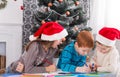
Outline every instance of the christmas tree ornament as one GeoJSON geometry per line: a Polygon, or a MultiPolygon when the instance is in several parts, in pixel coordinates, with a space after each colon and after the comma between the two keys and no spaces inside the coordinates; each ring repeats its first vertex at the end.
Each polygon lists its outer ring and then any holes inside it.
{"type": "Polygon", "coordinates": [[[76,31],[78,31],[80,29],[76,26],[75,25],[73,29],[76,31]]]}
{"type": "Polygon", "coordinates": [[[24,10],[24,6],[20,6],[20,9],[23,10],[24,10]]]}
{"type": "Polygon", "coordinates": [[[41,23],[42,24],[46,23],[45,20],[42,20],[41,23]]]}
{"type": "Polygon", "coordinates": [[[72,1],[74,2],[76,6],[80,4],[79,1],[75,0],[72,1]]]}
{"type": "Polygon", "coordinates": [[[59,2],[63,2],[63,0],[58,0],[59,2]]]}
{"type": "Polygon", "coordinates": [[[51,7],[53,5],[50,1],[48,4],[48,7],[51,7]]]}
{"type": "Polygon", "coordinates": [[[66,11],[66,15],[69,16],[70,14],[70,12],[68,11],[66,11]]]}

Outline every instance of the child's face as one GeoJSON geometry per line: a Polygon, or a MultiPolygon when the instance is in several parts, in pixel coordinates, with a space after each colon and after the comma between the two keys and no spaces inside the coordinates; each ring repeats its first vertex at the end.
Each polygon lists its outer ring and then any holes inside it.
{"type": "Polygon", "coordinates": [[[98,42],[96,42],[96,50],[103,53],[106,53],[110,51],[112,47],[108,46],[106,46],[98,42]]]}
{"type": "Polygon", "coordinates": [[[91,51],[92,48],[84,47],[78,47],[77,43],[76,45],[75,43],[75,48],[78,53],[78,54],[83,56],[87,55],[89,51],[91,51]]]}

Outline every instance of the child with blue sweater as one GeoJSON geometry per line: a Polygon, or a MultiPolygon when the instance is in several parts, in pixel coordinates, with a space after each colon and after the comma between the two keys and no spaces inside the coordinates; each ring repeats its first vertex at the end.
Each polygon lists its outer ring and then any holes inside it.
{"type": "Polygon", "coordinates": [[[60,57],[59,58],[58,65],[57,65],[59,69],[63,70],[61,71],[72,72],[79,72],[86,73],[90,72],[90,68],[87,66],[86,61],[87,54],[88,54],[90,50],[91,52],[92,47],[93,49],[94,43],[93,36],[90,31],[88,31],[83,30],[82,32],[81,30],[78,34],[76,41],[71,42],[70,44],[65,47],[61,53],[60,57]]]}

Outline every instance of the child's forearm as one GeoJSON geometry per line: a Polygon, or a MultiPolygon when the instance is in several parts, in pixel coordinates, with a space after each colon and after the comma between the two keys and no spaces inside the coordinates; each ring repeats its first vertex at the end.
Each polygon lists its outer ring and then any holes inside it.
{"type": "Polygon", "coordinates": [[[47,72],[45,68],[46,67],[41,67],[37,66],[39,67],[35,66],[31,66],[27,68],[25,68],[24,73],[46,73],[47,72]]]}
{"type": "Polygon", "coordinates": [[[115,67],[109,66],[105,66],[107,67],[100,66],[102,67],[97,67],[97,71],[100,72],[114,72],[115,71],[115,67]]]}
{"type": "Polygon", "coordinates": [[[50,65],[46,67],[45,66],[46,72],[55,72],[57,69],[56,65],[54,64],[50,65]]]}
{"type": "Polygon", "coordinates": [[[62,64],[61,62],[61,69],[62,71],[75,72],[76,68],[76,66],[69,64],[65,63],[67,64],[62,64]]]}

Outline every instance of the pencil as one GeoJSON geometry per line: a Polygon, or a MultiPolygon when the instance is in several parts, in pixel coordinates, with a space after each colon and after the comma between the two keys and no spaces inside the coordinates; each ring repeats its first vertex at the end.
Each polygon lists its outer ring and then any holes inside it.
{"type": "Polygon", "coordinates": [[[93,71],[94,67],[94,63],[92,63],[92,68],[91,68],[93,71]]]}
{"type": "Polygon", "coordinates": [[[85,67],[86,65],[88,67],[87,63],[85,63],[85,67]]]}

